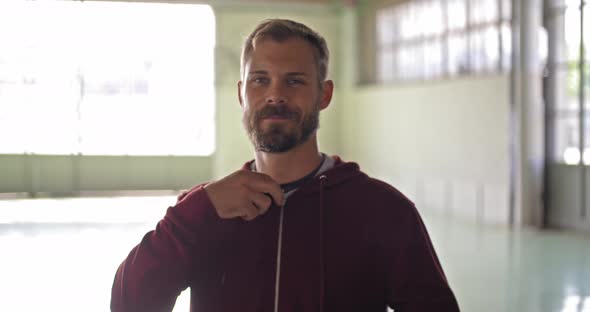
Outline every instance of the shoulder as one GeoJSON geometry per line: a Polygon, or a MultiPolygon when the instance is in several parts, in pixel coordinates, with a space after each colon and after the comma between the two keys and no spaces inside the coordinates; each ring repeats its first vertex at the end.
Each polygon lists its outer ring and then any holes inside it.
{"type": "Polygon", "coordinates": [[[336,177],[336,183],[341,182],[340,193],[346,197],[351,196],[361,199],[368,204],[383,204],[409,207],[413,207],[414,203],[398,189],[392,185],[369,175],[361,170],[359,165],[354,162],[344,162],[337,156],[333,156],[336,162],[336,166],[332,175],[332,178],[336,177]]]}
{"type": "Polygon", "coordinates": [[[366,199],[372,202],[377,202],[389,205],[414,206],[414,203],[410,199],[394,186],[381,180],[366,175],[360,179],[358,179],[351,186],[355,187],[355,192],[362,195],[366,199]]]}
{"type": "Polygon", "coordinates": [[[404,232],[422,222],[417,208],[412,200],[411,200],[393,185],[378,179],[367,176],[357,183],[358,194],[363,198],[363,210],[367,215],[368,220],[378,228],[382,230],[388,229],[395,232],[399,231],[404,232]]]}
{"type": "Polygon", "coordinates": [[[373,189],[380,196],[382,196],[390,200],[399,201],[413,206],[414,204],[408,197],[392,185],[381,180],[371,177],[367,177],[367,183],[370,189],[373,189]]]}

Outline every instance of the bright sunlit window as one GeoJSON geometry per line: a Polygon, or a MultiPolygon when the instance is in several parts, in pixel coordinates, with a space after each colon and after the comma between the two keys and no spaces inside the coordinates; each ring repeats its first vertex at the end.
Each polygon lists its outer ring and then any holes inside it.
{"type": "Polygon", "coordinates": [[[550,106],[549,115],[553,126],[552,133],[552,160],[557,163],[563,163],[571,165],[579,165],[581,160],[585,165],[590,165],[590,107],[590,97],[588,91],[590,87],[590,80],[587,75],[590,71],[590,50],[588,46],[590,39],[590,22],[586,17],[590,15],[590,8],[586,5],[582,5],[582,0],[565,0],[565,6],[555,6],[550,9],[549,15],[559,17],[555,20],[563,22],[552,33],[552,43],[555,51],[563,51],[553,58],[550,64],[552,79],[559,82],[557,91],[550,106]],[[584,149],[583,158],[580,154],[580,149],[584,149]],[[583,65],[584,76],[579,65],[583,65]],[[583,106],[584,115],[580,114],[583,106]],[[582,36],[584,45],[582,50],[582,36]],[[581,49],[585,54],[580,54],[581,49]]]}
{"type": "Polygon", "coordinates": [[[511,41],[511,2],[507,0],[424,0],[420,1],[407,1],[382,8],[378,11],[376,20],[377,36],[377,81],[382,83],[449,77],[468,74],[491,73],[503,71],[510,68],[511,41]]]}
{"type": "MultiPolygon", "coordinates": [[[[564,152],[563,155],[563,160],[565,164],[572,165],[576,165],[580,164],[581,157],[579,148],[575,147],[567,147],[564,152]]],[[[590,165],[590,148],[585,148],[584,150],[583,157],[583,161],[585,165],[590,165]]]]}
{"type": "Polygon", "coordinates": [[[567,296],[563,302],[563,306],[560,312],[590,312],[590,297],[582,297],[575,295],[573,296],[567,296]]]}
{"type": "Polygon", "coordinates": [[[79,1],[47,1],[3,0],[0,4],[0,143],[0,153],[7,154],[25,153],[46,154],[127,155],[210,155],[215,149],[214,100],[214,68],[215,20],[211,7],[205,5],[127,3],[79,1]]]}

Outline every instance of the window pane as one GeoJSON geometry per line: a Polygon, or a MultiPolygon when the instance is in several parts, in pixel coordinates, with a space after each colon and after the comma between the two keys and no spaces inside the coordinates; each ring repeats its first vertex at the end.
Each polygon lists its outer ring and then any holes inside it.
{"type": "Polygon", "coordinates": [[[512,36],[511,27],[509,23],[505,22],[501,24],[502,48],[502,70],[508,70],[511,68],[512,60],[512,36]]]}
{"type": "MultiPolygon", "coordinates": [[[[590,20],[589,22],[590,16],[590,9],[587,4],[585,4],[584,9],[584,31],[583,29],[584,35],[584,45],[585,59],[586,61],[590,60],[590,20]]],[[[578,41],[579,43],[579,38],[578,41]]]]}
{"type": "Polygon", "coordinates": [[[501,1],[502,9],[502,19],[507,22],[508,22],[511,20],[512,16],[512,1],[510,0],[499,0],[501,1]]]}
{"type": "MultiPolygon", "coordinates": [[[[112,3],[87,8],[87,12],[104,19],[109,18],[112,31],[108,39],[102,40],[97,36],[86,45],[95,48],[84,53],[89,58],[83,62],[84,73],[93,85],[102,87],[99,91],[86,95],[82,112],[82,133],[81,152],[89,154],[121,154],[152,155],[157,154],[192,155],[208,155],[214,151],[214,104],[213,71],[214,17],[208,7],[179,5],[128,5],[117,9],[118,15],[112,15],[112,3]],[[122,53],[93,53],[100,46],[108,46],[117,43],[122,53]],[[137,16],[133,27],[128,26],[128,15],[137,16]],[[166,20],[166,23],[153,23],[153,19],[166,20]],[[110,120],[108,130],[104,126],[104,120],[110,120]],[[155,128],[156,123],[163,125],[155,128]],[[129,120],[133,121],[130,128],[129,120]]],[[[99,35],[103,30],[99,23],[90,23],[88,31],[99,35]]]]}
{"type": "Polygon", "coordinates": [[[458,30],[466,28],[466,0],[447,0],[448,19],[449,29],[454,30],[458,30]]]}
{"type": "Polygon", "coordinates": [[[498,7],[498,0],[470,0],[470,21],[471,25],[475,25],[480,24],[492,22],[499,20],[498,7]]]}
{"type": "Polygon", "coordinates": [[[393,42],[394,36],[394,13],[393,9],[383,9],[378,12],[377,19],[377,31],[378,47],[382,48],[386,46],[390,46],[393,42]]]}
{"type": "Polygon", "coordinates": [[[394,60],[394,56],[393,49],[384,49],[379,51],[378,58],[378,66],[377,70],[378,74],[378,82],[384,83],[393,81],[394,75],[394,68],[393,64],[394,60]]]}
{"type": "MultiPolygon", "coordinates": [[[[584,105],[586,110],[590,109],[590,62],[585,63],[584,74],[584,97],[585,101],[584,105]]],[[[580,88],[576,85],[575,90],[578,95],[577,91],[580,88]]],[[[579,70],[579,65],[576,64],[576,70],[580,71],[579,70]]],[[[590,123],[590,120],[588,120],[587,123],[590,123]]],[[[572,87],[574,82],[572,80],[572,87]]]]}
{"type": "Polygon", "coordinates": [[[208,155],[214,151],[214,100],[213,77],[214,15],[208,6],[197,5],[51,1],[11,1],[0,3],[0,121],[0,153],[18,153],[27,152],[57,154],[79,153],[93,154],[208,155]],[[129,23],[129,16],[133,16],[133,23],[129,23]]]}
{"type": "MultiPolygon", "coordinates": [[[[579,101],[579,74],[578,67],[573,64],[568,68],[560,68],[555,74],[557,78],[562,76],[566,84],[564,84],[565,92],[558,96],[555,102],[555,110],[552,114],[555,121],[555,148],[553,156],[555,161],[558,162],[573,164],[577,163],[580,157],[579,148],[580,137],[579,132],[579,114],[580,110],[579,101]]],[[[586,132],[589,136],[588,130],[590,125],[586,124],[586,132]]],[[[586,137],[586,143],[590,142],[590,137],[586,137]]],[[[587,153],[588,157],[590,157],[590,153],[587,153]]],[[[587,119],[587,124],[590,120],[587,119]]]]}
{"type": "Polygon", "coordinates": [[[579,89],[580,78],[577,64],[572,62],[565,67],[558,68],[555,72],[555,77],[560,82],[565,82],[559,85],[563,87],[563,92],[556,99],[554,103],[555,110],[556,110],[562,114],[569,114],[569,116],[577,116],[579,109],[579,89]]]}
{"type": "Polygon", "coordinates": [[[378,39],[377,64],[377,81],[383,83],[392,81],[393,77],[393,59],[392,48],[394,44],[395,19],[394,18],[395,10],[392,8],[387,8],[379,11],[377,18],[377,35],[378,39]]]}
{"type": "Polygon", "coordinates": [[[540,59],[540,61],[543,67],[546,65],[548,58],[548,35],[547,31],[544,27],[540,26],[538,29],[538,51],[540,59]]]}
{"type": "Polygon", "coordinates": [[[449,70],[449,74],[452,75],[464,74],[469,72],[468,56],[467,51],[467,42],[465,34],[457,34],[449,36],[449,70]]]}
{"type": "Polygon", "coordinates": [[[413,30],[412,24],[413,20],[411,14],[410,3],[406,3],[395,7],[396,15],[399,19],[398,20],[399,31],[401,40],[407,39],[412,37],[414,28],[413,30]]]}
{"type": "Polygon", "coordinates": [[[442,2],[439,0],[431,0],[425,2],[423,7],[422,22],[422,26],[425,36],[441,35],[445,31],[444,26],[443,19],[442,2]]]}
{"type": "Polygon", "coordinates": [[[437,78],[442,76],[443,65],[442,50],[442,39],[437,39],[435,40],[431,40],[426,42],[425,48],[424,71],[425,69],[424,76],[426,78],[437,78]]]}
{"type": "Polygon", "coordinates": [[[399,23],[401,38],[404,40],[415,38],[422,36],[422,26],[423,3],[419,2],[411,2],[398,7],[398,15],[400,23],[399,23]]]}
{"type": "Polygon", "coordinates": [[[392,31],[393,42],[398,42],[402,40],[403,39],[403,35],[402,22],[403,21],[402,16],[404,12],[399,6],[397,6],[391,9],[392,31]]]}
{"type": "Polygon", "coordinates": [[[499,42],[498,31],[495,26],[491,26],[471,32],[470,44],[471,64],[474,72],[488,72],[497,70],[499,59],[499,42]]]}
{"type": "Polygon", "coordinates": [[[579,77],[577,73],[576,67],[571,67],[571,70],[564,66],[565,67],[556,67],[553,73],[556,86],[558,90],[554,96],[554,100],[552,104],[555,110],[559,112],[570,112],[571,115],[576,115],[579,110],[578,89],[579,91],[578,82],[579,77]]]}
{"type": "Polygon", "coordinates": [[[565,37],[567,53],[568,60],[574,60],[574,61],[579,59],[580,41],[580,12],[578,6],[571,5],[566,8],[565,14],[565,37]]]}
{"type": "Polygon", "coordinates": [[[553,157],[556,162],[574,165],[579,163],[582,157],[586,165],[590,165],[590,111],[585,112],[584,139],[585,143],[583,156],[580,158],[580,149],[579,145],[580,139],[580,121],[578,116],[559,116],[555,122],[555,148],[553,157]]]}
{"type": "Polygon", "coordinates": [[[410,71],[415,64],[412,64],[415,60],[411,50],[407,46],[403,46],[398,49],[397,59],[398,67],[399,71],[396,76],[398,76],[400,80],[407,80],[412,76],[410,71]]]}
{"type": "Polygon", "coordinates": [[[400,69],[399,75],[400,79],[411,80],[418,79],[422,78],[423,68],[422,64],[423,52],[423,45],[409,45],[405,46],[399,48],[398,68],[400,69]]]}
{"type": "Polygon", "coordinates": [[[559,117],[555,119],[555,139],[554,161],[559,163],[578,164],[580,160],[579,145],[579,118],[572,116],[567,117],[559,117]]]}
{"type": "Polygon", "coordinates": [[[77,58],[72,49],[74,45],[68,36],[59,35],[64,32],[68,33],[68,25],[75,25],[75,18],[67,15],[80,5],[77,3],[8,1],[0,4],[0,153],[19,153],[30,152],[48,154],[70,154],[75,152],[78,137],[76,108],[79,100],[79,94],[75,79],[78,68],[69,60],[77,58]],[[54,23],[55,16],[48,13],[58,10],[64,13],[60,23],[54,23]]]}

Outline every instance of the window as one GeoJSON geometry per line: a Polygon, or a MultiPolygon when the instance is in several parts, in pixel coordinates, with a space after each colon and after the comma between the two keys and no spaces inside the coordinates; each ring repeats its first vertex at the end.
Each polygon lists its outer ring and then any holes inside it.
{"type": "Polygon", "coordinates": [[[214,149],[214,89],[213,52],[215,41],[215,22],[211,7],[203,5],[13,0],[0,2],[0,143],[0,153],[73,154],[108,155],[210,155],[214,149]]]}
{"type": "Polygon", "coordinates": [[[416,0],[380,9],[377,14],[377,81],[383,83],[408,80],[420,80],[469,74],[497,72],[509,69],[510,61],[510,29],[511,9],[509,0],[416,0]]]}
{"type": "Polygon", "coordinates": [[[552,59],[549,66],[553,69],[552,73],[554,81],[558,81],[558,87],[549,111],[551,124],[552,153],[551,158],[553,162],[574,165],[578,165],[582,162],[590,166],[590,91],[590,65],[588,61],[590,54],[587,48],[587,42],[590,42],[590,25],[586,18],[590,12],[587,6],[584,6],[584,16],[580,14],[580,0],[569,0],[564,2],[564,6],[553,8],[551,13],[564,23],[557,31],[552,32],[551,44],[562,52],[557,59],[552,59]],[[581,46],[584,46],[585,55],[580,54],[581,46]],[[584,27],[583,38],[580,30],[580,26],[584,27]]]}

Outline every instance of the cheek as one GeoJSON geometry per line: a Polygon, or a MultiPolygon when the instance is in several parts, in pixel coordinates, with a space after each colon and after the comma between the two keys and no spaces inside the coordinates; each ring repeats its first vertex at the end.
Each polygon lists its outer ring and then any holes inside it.
{"type": "Polygon", "coordinates": [[[251,84],[247,84],[245,88],[245,95],[246,97],[255,98],[259,97],[263,95],[265,91],[264,88],[264,86],[260,85],[251,84]]]}
{"type": "Polygon", "coordinates": [[[264,98],[260,93],[254,92],[248,92],[244,95],[243,99],[244,103],[244,108],[250,110],[255,110],[262,104],[260,103],[264,103],[264,98]]]}
{"type": "Polygon", "coordinates": [[[256,104],[256,100],[250,95],[252,94],[244,94],[242,100],[242,109],[244,113],[251,112],[255,110],[256,104]]]}

